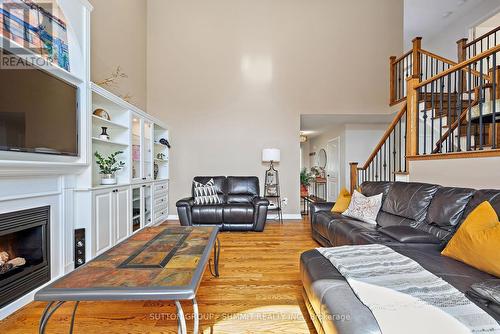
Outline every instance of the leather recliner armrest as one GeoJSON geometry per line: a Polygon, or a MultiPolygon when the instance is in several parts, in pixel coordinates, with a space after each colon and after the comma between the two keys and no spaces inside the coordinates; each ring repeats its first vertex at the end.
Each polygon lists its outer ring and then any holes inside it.
{"type": "Polygon", "coordinates": [[[260,197],[255,197],[254,199],[253,197],[252,203],[254,206],[255,207],[263,205],[264,206],[269,206],[269,202],[270,203],[268,199],[260,197]]]}
{"type": "Polygon", "coordinates": [[[253,206],[255,211],[254,216],[254,222],[253,227],[254,231],[261,232],[264,230],[265,225],[267,218],[268,207],[270,203],[268,199],[260,197],[255,197],[252,201],[253,206]]]}
{"type": "Polygon", "coordinates": [[[311,203],[310,206],[310,214],[312,215],[318,212],[323,211],[331,211],[335,203],[333,202],[323,202],[319,203],[311,203]]]}
{"type": "Polygon", "coordinates": [[[194,205],[194,199],[193,197],[189,197],[177,201],[176,203],[176,207],[190,207],[194,205]]]}
{"type": "Polygon", "coordinates": [[[192,215],[191,211],[192,207],[194,204],[194,199],[191,197],[187,198],[185,198],[178,201],[176,203],[177,210],[180,223],[181,226],[191,226],[192,224],[192,215]]]}
{"type": "Polygon", "coordinates": [[[436,244],[440,244],[441,240],[431,234],[424,231],[419,230],[410,226],[396,225],[394,226],[383,227],[379,229],[380,232],[402,243],[417,243],[436,244]]]}

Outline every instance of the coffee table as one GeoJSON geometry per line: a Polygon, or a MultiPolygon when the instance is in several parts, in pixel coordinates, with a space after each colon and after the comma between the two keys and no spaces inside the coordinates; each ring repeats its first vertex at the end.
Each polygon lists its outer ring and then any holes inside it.
{"type": "Polygon", "coordinates": [[[171,300],[175,302],[178,318],[178,333],[186,334],[186,323],[180,300],[191,300],[193,305],[194,321],[194,333],[198,333],[199,315],[196,294],[204,272],[208,264],[213,276],[218,277],[218,266],[220,250],[220,243],[217,237],[218,227],[171,227],[159,226],[144,229],[72,272],[38,291],[35,295],[35,300],[48,302],[40,320],[39,333],[43,334],[50,319],[56,310],[66,302],[75,301],[69,332],[72,334],[77,307],[80,301],[153,300],[171,300]],[[209,260],[212,248],[214,252],[214,271],[209,260]]]}

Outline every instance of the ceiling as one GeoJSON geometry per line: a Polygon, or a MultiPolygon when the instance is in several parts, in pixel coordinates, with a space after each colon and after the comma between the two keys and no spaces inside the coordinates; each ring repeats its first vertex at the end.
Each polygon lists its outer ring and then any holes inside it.
{"type": "Polygon", "coordinates": [[[315,137],[335,127],[347,124],[388,124],[394,119],[394,114],[348,114],[350,115],[342,114],[325,114],[323,115],[301,115],[301,125],[300,130],[306,135],[310,137],[315,137]]]}
{"type": "Polygon", "coordinates": [[[459,19],[473,9],[481,4],[485,0],[404,0],[404,30],[405,46],[408,46],[412,39],[417,36],[422,36],[427,39],[431,39],[447,26],[453,22],[459,19]]]}

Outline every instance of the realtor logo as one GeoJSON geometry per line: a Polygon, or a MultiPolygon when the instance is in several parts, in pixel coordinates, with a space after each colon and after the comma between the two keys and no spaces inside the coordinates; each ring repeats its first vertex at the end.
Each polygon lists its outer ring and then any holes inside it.
{"type": "Polygon", "coordinates": [[[0,33],[2,53],[0,65],[2,69],[14,68],[18,69],[32,65],[43,67],[55,65],[69,71],[69,52],[67,38],[67,30],[62,11],[52,0],[34,2],[30,0],[1,0],[0,5],[0,33]]]}

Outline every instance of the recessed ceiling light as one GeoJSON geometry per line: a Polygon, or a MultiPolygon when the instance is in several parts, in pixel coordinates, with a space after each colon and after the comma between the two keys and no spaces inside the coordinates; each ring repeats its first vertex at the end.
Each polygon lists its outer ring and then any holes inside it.
{"type": "Polygon", "coordinates": [[[442,15],[443,18],[446,18],[450,16],[453,12],[451,11],[446,11],[448,12],[444,12],[442,15]]]}

